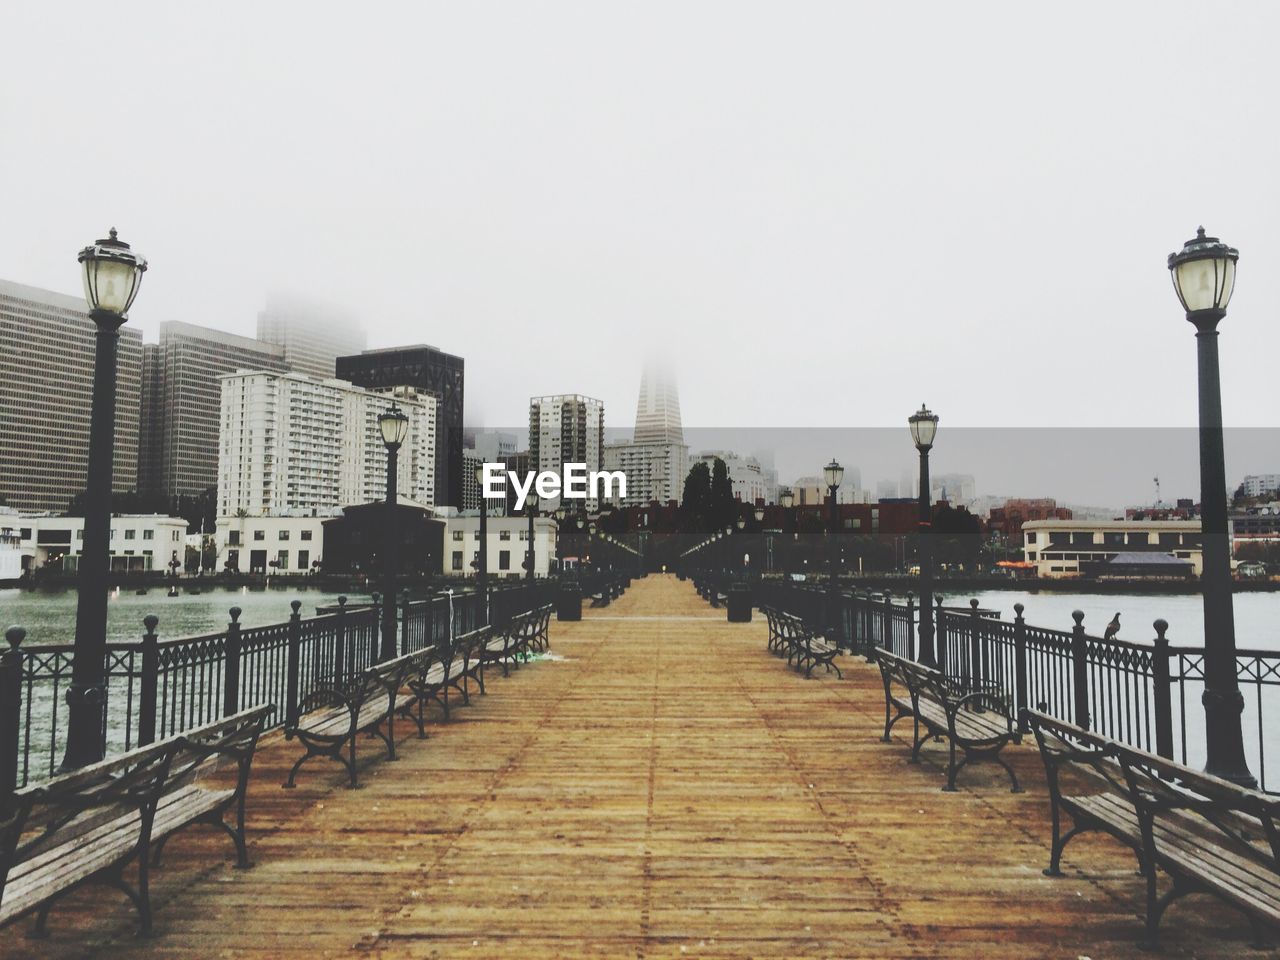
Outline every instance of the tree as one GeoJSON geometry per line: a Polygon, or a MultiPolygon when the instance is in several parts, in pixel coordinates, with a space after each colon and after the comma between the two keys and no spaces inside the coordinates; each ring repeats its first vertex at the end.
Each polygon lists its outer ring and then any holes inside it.
{"type": "Polygon", "coordinates": [[[711,471],[705,461],[699,461],[692,466],[685,480],[681,505],[681,521],[682,533],[702,533],[710,530],[709,510],[711,499],[711,471]]]}
{"type": "Polygon", "coordinates": [[[709,514],[712,529],[721,529],[734,523],[738,516],[738,505],[733,495],[733,487],[726,463],[718,456],[714,461],[711,472],[709,514]]]}

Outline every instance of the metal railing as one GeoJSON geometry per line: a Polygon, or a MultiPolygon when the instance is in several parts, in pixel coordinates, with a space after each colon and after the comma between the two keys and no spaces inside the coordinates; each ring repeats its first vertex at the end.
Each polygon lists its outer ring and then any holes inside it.
{"type": "MultiPolygon", "coordinates": [[[[180,639],[161,639],[157,616],[144,617],[142,634],[137,642],[107,644],[103,740],[109,753],[145,745],[254,706],[269,704],[268,729],[295,719],[300,705],[318,686],[344,682],[372,666],[379,659],[381,609],[375,593],[373,604],[349,607],[342,596],[334,610],[304,619],[300,601],[293,601],[288,621],[257,627],[244,627],[234,606],[224,632],[180,639]]],[[[65,694],[71,679],[74,645],[29,643],[22,628],[12,628],[5,634],[9,649],[0,656],[0,795],[55,774],[65,748],[65,694]]],[[[501,625],[518,613],[546,602],[551,590],[545,581],[491,586],[486,607],[476,591],[438,594],[426,600],[404,601],[398,607],[399,652],[414,652],[452,639],[487,622],[501,625]]]]}
{"type": "MultiPolygon", "coordinates": [[[[1153,639],[1146,644],[1088,635],[1079,614],[1070,629],[1058,630],[1025,623],[1022,604],[1016,604],[1012,622],[980,609],[974,599],[967,609],[944,606],[940,598],[935,613],[935,648],[939,668],[966,688],[988,690],[1003,698],[1015,718],[1023,707],[1034,707],[1127,744],[1186,764],[1201,763],[1205,744],[1204,717],[1200,701],[1204,688],[1204,648],[1169,644],[1166,623],[1156,620],[1153,639]]],[[[887,593],[838,592],[834,611],[826,588],[785,581],[763,581],[759,586],[759,601],[828,626],[847,647],[866,654],[875,646],[915,660],[918,614],[914,598],[897,599],[887,593]]],[[[1242,650],[1237,652],[1237,677],[1245,702],[1245,745],[1250,767],[1266,790],[1268,768],[1280,759],[1280,651],[1242,650]]]]}

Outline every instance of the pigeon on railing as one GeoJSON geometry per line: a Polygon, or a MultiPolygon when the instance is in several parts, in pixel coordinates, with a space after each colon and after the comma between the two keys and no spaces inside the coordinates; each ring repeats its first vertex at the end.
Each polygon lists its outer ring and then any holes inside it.
{"type": "Polygon", "coordinates": [[[1117,612],[1107,626],[1104,635],[1104,640],[1110,640],[1116,637],[1120,628],[1120,613],[1117,612]]]}

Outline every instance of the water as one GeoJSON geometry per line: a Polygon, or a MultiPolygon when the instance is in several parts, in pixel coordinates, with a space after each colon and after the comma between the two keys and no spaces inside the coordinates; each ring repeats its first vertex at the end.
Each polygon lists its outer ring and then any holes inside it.
{"type": "MultiPolygon", "coordinates": [[[[999,611],[1002,619],[1011,620],[1015,617],[1014,603],[1022,602],[1027,623],[1039,627],[1068,631],[1073,627],[1072,610],[1084,611],[1084,625],[1089,635],[1102,636],[1108,623],[1118,610],[1121,614],[1120,639],[1132,642],[1150,642],[1155,636],[1153,621],[1161,617],[1170,624],[1166,635],[1172,645],[1202,646],[1204,642],[1203,602],[1200,595],[1084,594],[1000,590],[974,594],[981,607],[999,611]]],[[[1241,650],[1280,651],[1280,593],[1258,593],[1236,594],[1234,601],[1237,647],[1241,650]]],[[[946,606],[963,606],[971,599],[969,595],[946,595],[946,606]]]]}
{"type": "MultiPolygon", "coordinates": [[[[164,587],[151,587],[145,596],[136,596],[131,588],[111,592],[108,605],[108,642],[139,641],[145,632],[143,617],[153,613],[160,619],[156,634],[163,639],[223,632],[230,619],[229,611],[234,605],[242,608],[240,623],[246,628],[285,622],[291,614],[290,601],[301,600],[303,617],[315,616],[317,606],[336,603],[339,593],[288,586],[279,588],[205,588],[198,596],[186,592],[169,599],[164,587]]],[[[15,624],[27,629],[27,643],[73,643],[77,594],[73,588],[49,591],[0,590],[0,630],[15,624]]],[[[352,604],[370,601],[367,594],[347,593],[352,604]]]]}

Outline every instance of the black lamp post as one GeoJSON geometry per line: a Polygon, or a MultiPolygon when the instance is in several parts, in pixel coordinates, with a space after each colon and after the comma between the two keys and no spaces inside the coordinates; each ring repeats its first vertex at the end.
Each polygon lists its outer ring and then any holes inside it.
{"type": "Polygon", "coordinates": [[[757,570],[762,572],[765,568],[766,559],[765,536],[763,526],[763,522],[765,515],[765,510],[762,504],[757,504],[753,511],[753,516],[756,522],[756,528],[758,532],[759,542],[759,548],[757,560],[757,570]]]}
{"type": "Polygon", "coordinates": [[[934,643],[935,630],[933,616],[933,557],[931,493],[928,458],[936,435],[939,418],[923,404],[921,409],[909,417],[911,435],[920,456],[918,533],[920,577],[919,663],[932,667],[936,666],[934,643]]]}
{"type": "Polygon", "coordinates": [[[834,459],[822,470],[829,497],[829,537],[827,562],[828,568],[828,622],[834,643],[839,647],[842,633],[842,620],[839,616],[838,597],[837,567],[835,554],[838,519],[837,492],[843,478],[844,468],[834,459]]]}
{"type": "Polygon", "coordinates": [[[1205,638],[1203,706],[1206,714],[1207,772],[1250,787],[1256,784],[1244,756],[1241,722],[1244,701],[1238,688],[1227,507],[1217,332],[1233,292],[1238,251],[1205,234],[1202,226],[1180,251],[1169,255],[1167,262],[1178,298],[1197,332],[1202,546],[1203,567],[1202,580],[1205,638]]]}
{"type": "Polygon", "coordinates": [[[535,549],[534,545],[535,529],[535,521],[539,500],[537,493],[530,492],[526,497],[525,508],[528,519],[528,545],[526,555],[526,580],[532,582],[535,578],[535,549]]]}
{"type": "Polygon", "coordinates": [[[488,625],[488,582],[487,559],[487,503],[485,495],[483,465],[475,467],[475,475],[479,489],[479,527],[478,531],[479,543],[477,559],[477,589],[480,599],[480,615],[484,624],[488,625]]]}
{"type": "Polygon", "coordinates": [[[378,423],[387,452],[386,515],[384,523],[382,632],[380,658],[384,661],[392,659],[396,656],[396,608],[395,604],[399,538],[395,516],[398,497],[398,451],[407,436],[409,422],[408,418],[393,400],[391,407],[378,416],[378,423]]]}
{"type": "Polygon", "coordinates": [[[106,696],[105,669],[110,538],[119,328],[126,322],[128,310],[136,297],[147,261],[131,251],[112,228],[107,239],[101,239],[79,252],[85,295],[97,333],[85,497],[84,537],[77,570],[77,610],[71,682],[65,696],[68,707],[68,734],[62,769],[73,770],[102,759],[105,748],[105,718],[106,696]]]}
{"type": "Polygon", "coordinates": [[[793,519],[794,493],[790,488],[784,488],[779,496],[779,503],[783,511],[781,530],[783,534],[784,553],[783,566],[783,573],[787,572],[786,556],[790,555],[794,559],[794,543],[787,547],[785,537],[788,532],[788,522],[793,519]]]}

